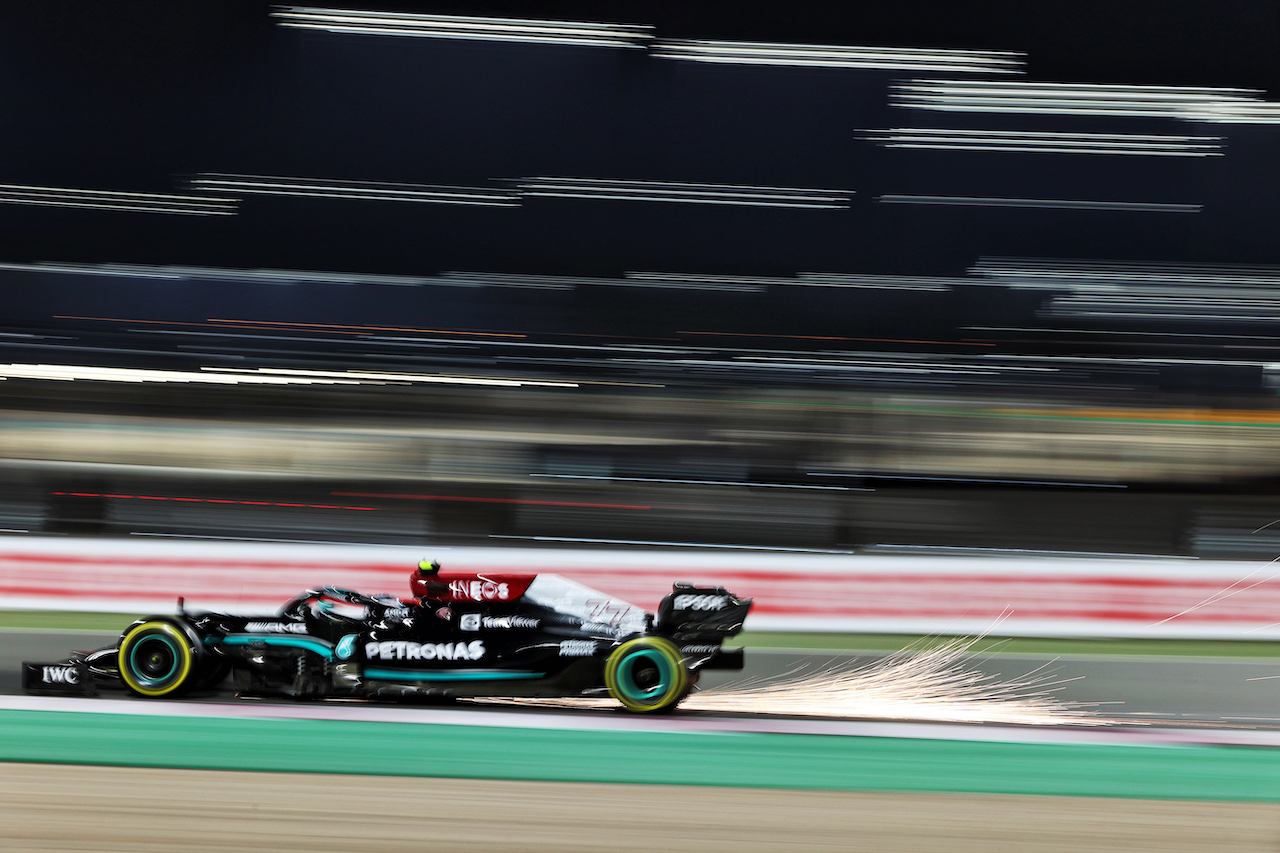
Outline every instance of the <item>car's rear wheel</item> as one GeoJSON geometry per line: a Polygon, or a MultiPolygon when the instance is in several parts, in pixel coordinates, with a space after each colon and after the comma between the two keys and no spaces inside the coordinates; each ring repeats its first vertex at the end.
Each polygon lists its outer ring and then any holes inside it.
{"type": "Polygon", "coordinates": [[[151,619],[129,628],[119,645],[118,660],[121,679],[130,690],[145,697],[156,698],[178,695],[190,686],[197,669],[196,648],[191,638],[178,626],[171,622],[151,619]]]}
{"type": "Polygon", "coordinates": [[[661,637],[641,637],[623,643],[611,653],[605,664],[604,679],[610,694],[629,711],[640,713],[654,713],[672,710],[688,693],[691,688],[690,675],[675,644],[661,637]]]}

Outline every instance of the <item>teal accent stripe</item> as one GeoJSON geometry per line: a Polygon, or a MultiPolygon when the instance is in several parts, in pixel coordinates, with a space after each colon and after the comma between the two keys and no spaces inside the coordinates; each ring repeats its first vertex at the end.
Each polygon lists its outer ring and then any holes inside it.
{"type": "Polygon", "coordinates": [[[211,718],[0,710],[0,761],[411,776],[614,783],[673,784],[795,789],[925,791],[1264,802],[1280,802],[1280,750],[1253,747],[1024,744],[789,734],[595,731],[441,725],[408,729],[407,724],[324,720],[211,718]],[[343,743],[343,750],[317,750],[315,743],[343,743]]]}
{"type": "Polygon", "coordinates": [[[247,645],[261,643],[267,645],[299,648],[312,651],[327,659],[332,659],[332,646],[325,641],[307,637],[267,634],[230,634],[220,640],[214,640],[214,644],[221,643],[227,645],[247,645]]]}
{"type": "Polygon", "coordinates": [[[362,672],[364,677],[375,680],[446,681],[481,680],[513,680],[542,678],[546,673],[538,673],[492,670],[462,670],[427,672],[411,670],[400,670],[365,668],[362,672]]]}

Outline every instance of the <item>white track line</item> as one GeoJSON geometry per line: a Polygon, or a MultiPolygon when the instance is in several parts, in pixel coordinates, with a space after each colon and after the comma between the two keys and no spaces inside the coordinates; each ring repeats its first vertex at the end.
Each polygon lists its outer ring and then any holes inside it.
{"type": "Polygon", "coordinates": [[[1077,728],[988,726],[849,720],[691,716],[639,717],[606,712],[574,714],[492,710],[430,709],[359,703],[276,704],[247,701],[238,703],[186,702],[149,702],[141,700],[26,696],[0,696],[0,710],[92,713],[121,715],[274,720],[278,719],[398,723],[574,731],[649,732],[692,734],[798,734],[1002,743],[1123,746],[1186,746],[1190,745],[1280,747],[1280,731],[1159,728],[1077,728]]]}

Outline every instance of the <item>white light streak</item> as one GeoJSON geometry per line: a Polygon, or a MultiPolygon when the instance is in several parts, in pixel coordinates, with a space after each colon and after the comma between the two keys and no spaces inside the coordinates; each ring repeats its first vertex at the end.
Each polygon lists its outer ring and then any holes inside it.
{"type": "Polygon", "coordinates": [[[275,285],[318,284],[396,286],[511,287],[538,287],[570,290],[577,283],[597,282],[615,284],[626,283],[617,280],[488,273],[445,272],[438,276],[401,276],[328,271],[273,269],[250,269],[124,264],[85,264],[45,262],[32,264],[0,263],[0,270],[41,273],[91,275],[108,277],[143,278],[178,281],[221,281],[248,282],[275,285]]]}
{"type": "Polygon", "coordinates": [[[738,481],[696,480],[689,479],[587,475],[534,473],[529,476],[540,478],[578,480],[693,485],[738,486],[756,488],[770,488],[816,490],[834,490],[843,491],[862,490],[850,487],[838,486],[820,486],[738,481]]]}
{"type": "Polygon", "coordinates": [[[290,385],[438,384],[469,385],[503,387],[538,387],[577,388],[579,384],[571,382],[421,374],[309,370],[267,368],[245,369],[204,367],[199,371],[187,371],[42,364],[0,364],[0,379],[36,379],[66,381],[98,381],[140,383],[168,383],[290,385]]]}
{"type": "Polygon", "coordinates": [[[1149,283],[1280,285],[1280,267],[1260,267],[1237,265],[1202,265],[1168,262],[1152,263],[1100,260],[1021,258],[1011,257],[982,257],[968,272],[990,279],[998,279],[1003,284],[1033,285],[1038,280],[1057,282],[1075,280],[1090,286],[1149,283]]]}
{"type": "Polygon", "coordinates": [[[895,128],[883,131],[868,131],[868,140],[888,147],[918,149],[936,149],[1001,152],[1149,156],[1204,157],[1222,156],[1223,138],[1212,136],[1191,136],[982,130],[907,128],[895,128]]]}
{"type": "Polygon", "coordinates": [[[894,204],[916,204],[950,206],[973,206],[1083,210],[1099,210],[1174,213],[1199,213],[1203,205],[1191,204],[1045,199],[946,196],[892,194],[876,197],[878,202],[894,204]]]}
{"type": "Polygon", "coordinates": [[[626,272],[627,279],[659,286],[680,287],[703,287],[730,290],[759,291],[768,286],[844,288],[859,288],[922,291],[946,291],[956,284],[964,284],[966,279],[910,276],[870,275],[846,273],[799,273],[795,278],[649,272],[626,272]]]}
{"type": "Polygon", "coordinates": [[[25,273],[69,274],[182,281],[228,281],[283,285],[316,284],[395,286],[442,286],[477,288],[490,287],[568,290],[580,287],[625,287],[761,293],[771,286],[840,288],[865,288],[916,291],[946,291],[958,284],[972,283],[969,279],[839,273],[799,273],[795,278],[628,271],[623,278],[567,276],[461,271],[447,271],[434,276],[402,276],[330,271],[273,269],[250,269],[129,264],[88,264],[43,262],[29,264],[0,262],[0,270],[25,273]]]}
{"type": "Polygon", "coordinates": [[[534,177],[520,179],[519,186],[525,196],[659,202],[668,202],[769,207],[835,209],[848,207],[852,191],[652,181],[633,181],[581,178],[534,177]]]}
{"type": "Polygon", "coordinates": [[[37,379],[67,381],[96,381],[146,383],[254,384],[284,385],[299,384],[333,384],[354,385],[363,383],[355,379],[332,379],[258,375],[235,375],[189,371],[160,370],[41,364],[0,364],[0,379],[37,379]]]}
{"type": "Polygon", "coordinates": [[[1262,101],[1258,90],[1098,84],[964,81],[937,79],[892,84],[891,97],[893,105],[944,111],[1146,117],[1229,124],[1280,124],[1280,104],[1262,101]]]}
{"type": "Polygon", "coordinates": [[[677,288],[690,287],[713,287],[720,289],[748,292],[763,292],[770,286],[783,286],[796,284],[797,280],[792,278],[778,277],[724,275],[630,271],[624,274],[628,280],[640,285],[664,286],[677,288]]]}
{"type": "Polygon", "coordinates": [[[876,275],[837,273],[800,273],[793,285],[834,288],[863,288],[897,290],[941,292],[951,290],[954,285],[964,280],[940,277],[876,275]]]}
{"type": "Polygon", "coordinates": [[[1152,292],[1135,298],[1076,295],[1057,296],[1050,300],[1047,313],[1053,316],[1086,317],[1151,320],[1280,322],[1280,298],[1273,296],[1263,299],[1244,300],[1233,294],[1197,294],[1180,298],[1164,293],[1152,292]]]}
{"type": "MultiPolygon", "coordinates": [[[[592,345],[503,340],[496,338],[482,341],[487,346],[549,350],[555,352],[574,350],[585,352],[579,359],[591,358],[585,353],[645,353],[670,355],[685,354],[695,350],[689,348],[654,346],[622,346],[603,344],[592,345]]],[[[402,346],[417,347],[423,344],[456,344],[460,341],[455,338],[415,337],[400,337],[373,335],[360,335],[360,342],[369,342],[381,346],[402,346]]],[[[188,334],[224,337],[210,333],[178,333],[188,334]]],[[[473,345],[481,342],[468,338],[465,343],[473,345]]],[[[325,338],[301,338],[305,340],[329,341],[325,338]]],[[[258,337],[246,335],[232,335],[227,337],[258,337]]],[[[150,330],[139,329],[134,331],[142,332],[150,330]]]]}
{"type": "Polygon", "coordinates": [[[201,196],[33,186],[27,185],[0,184],[0,204],[12,204],[177,215],[232,215],[236,214],[235,199],[201,196]]]}
{"type": "Polygon", "coordinates": [[[1021,73],[1025,54],[1011,52],[798,44],[678,39],[658,39],[651,52],[655,57],[715,63],[892,70],[994,73],[1021,73]]]}
{"type": "Polygon", "coordinates": [[[999,258],[983,258],[970,270],[992,284],[1013,288],[1055,292],[1047,310],[1052,315],[1120,319],[1134,318],[1191,321],[1221,321],[1280,322],[1280,268],[1193,265],[1172,263],[1148,264],[1129,262],[999,258]]]}
{"type": "Polygon", "coordinates": [[[409,37],[421,37],[630,48],[643,48],[651,38],[652,28],[643,25],[495,18],[297,7],[277,7],[271,13],[283,27],[321,30],[338,33],[409,37]]]}
{"type": "Polygon", "coordinates": [[[205,173],[191,180],[192,186],[216,191],[275,196],[449,204],[507,207],[519,207],[520,197],[510,192],[487,188],[473,188],[415,184],[350,181],[341,181],[329,179],[205,173]]]}
{"type": "Polygon", "coordinates": [[[347,285],[361,284],[399,286],[415,286],[444,283],[434,278],[319,271],[162,266],[130,264],[85,264],[45,262],[30,264],[0,263],[0,270],[40,273],[90,275],[109,277],[144,278],[178,281],[228,281],[286,285],[302,283],[323,283],[347,285]]]}
{"type": "Polygon", "coordinates": [[[567,290],[580,287],[654,287],[681,288],[686,286],[690,289],[754,292],[764,290],[761,285],[689,281],[631,281],[627,279],[609,278],[492,273],[472,273],[451,271],[442,274],[439,279],[446,283],[476,286],[519,287],[567,290]]]}
{"type": "Polygon", "coordinates": [[[574,388],[579,387],[578,383],[571,382],[465,376],[387,372],[333,371],[273,368],[240,369],[234,368],[206,367],[201,369],[217,375],[261,377],[268,380],[271,376],[296,377],[300,379],[327,382],[331,381],[343,384],[386,383],[415,384],[419,383],[508,387],[541,387],[574,388]]]}

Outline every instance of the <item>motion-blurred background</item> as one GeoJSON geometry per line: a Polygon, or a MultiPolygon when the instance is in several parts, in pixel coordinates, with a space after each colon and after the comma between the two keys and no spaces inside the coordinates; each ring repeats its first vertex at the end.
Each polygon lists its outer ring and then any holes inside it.
{"type": "Polygon", "coordinates": [[[1280,384],[1280,255],[1276,235],[1280,10],[1271,2],[874,4],[591,3],[366,4],[321,9],[215,1],[13,4],[0,12],[0,402],[0,528],[19,533],[384,543],[721,545],[828,551],[974,553],[992,550],[1267,558],[1280,554],[1280,384]]]}

